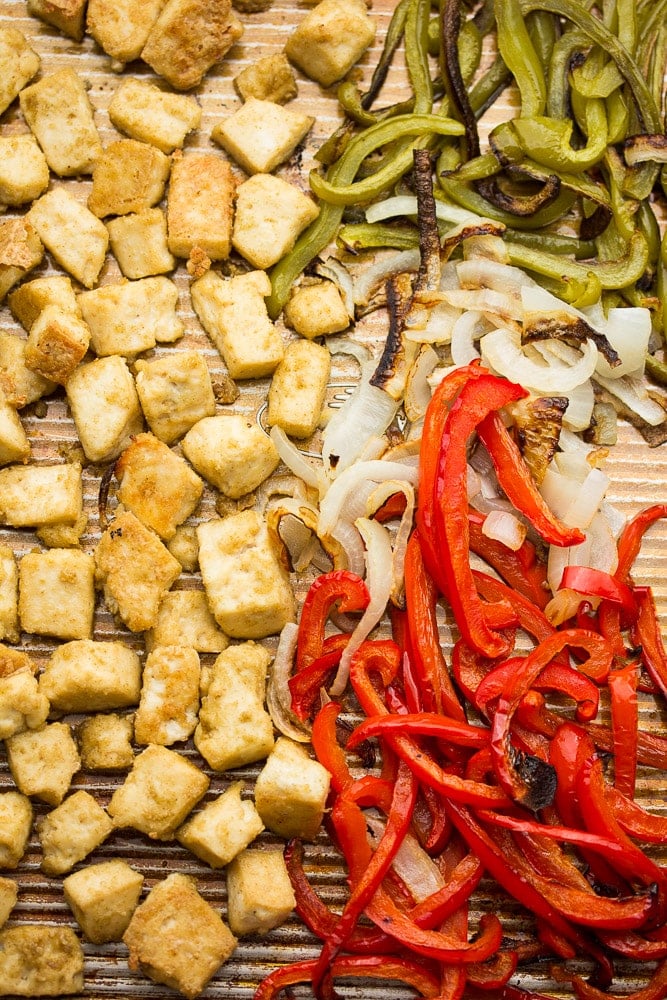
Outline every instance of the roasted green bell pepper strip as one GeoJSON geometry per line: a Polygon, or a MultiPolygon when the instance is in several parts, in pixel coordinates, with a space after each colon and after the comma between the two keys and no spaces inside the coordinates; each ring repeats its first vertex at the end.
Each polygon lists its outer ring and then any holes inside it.
{"type": "MultiPolygon", "coordinates": [[[[512,73],[520,92],[522,116],[531,117],[543,115],[546,108],[546,85],[543,68],[534,46],[531,40],[519,0],[496,0],[495,7],[498,49],[505,63],[512,73]]],[[[534,10],[546,9],[540,3],[534,10]]]]}
{"type": "Polygon", "coordinates": [[[553,224],[562,218],[572,207],[576,199],[576,193],[563,189],[554,200],[530,216],[518,216],[496,208],[474,190],[471,186],[460,181],[454,176],[439,176],[439,182],[443,193],[448,199],[475,214],[502,223],[507,226],[523,230],[535,230],[553,224]]]}
{"type": "Polygon", "coordinates": [[[553,119],[543,116],[528,117],[522,116],[509,123],[516,133],[518,140],[526,155],[555,172],[577,172],[589,170],[601,160],[607,146],[608,129],[604,101],[597,99],[591,99],[586,102],[586,132],[588,140],[585,146],[575,150],[571,142],[573,130],[573,123],[553,119]]]}
{"type": "Polygon", "coordinates": [[[344,247],[352,252],[358,252],[362,250],[380,248],[391,248],[400,250],[417,248],[419,244],[419,233],[416,226],[375,223],[356,223],[342,226],[337,237],[337,242],[344,247]]]}

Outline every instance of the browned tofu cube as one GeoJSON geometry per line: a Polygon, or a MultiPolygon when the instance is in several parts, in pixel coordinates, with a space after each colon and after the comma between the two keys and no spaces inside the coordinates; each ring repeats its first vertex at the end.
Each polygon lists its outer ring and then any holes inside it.
{"type": "Polygon", "coordinates": [[[139,58],[151,28],[165,4],[165,0],[143,0],[139,3],[134,0],[88,0],[87,13],[87,30],[114,62],[114,68],[119,69],[126,63],[139,58]]]}
{"type": "Polygon", "coordinates": [[[3,25],[0,29],[0,115],[6,110],[19,93],[38,71],[40,67],[40,58],[30,46],[22,32],[10,25],[3,25]]]}
{"type": "Polygon", "coordinates": [[[53,172],[64,177],[90,173],[95,162],[102,150],[101,143],[94,121],[93,112],[83,80],[74,69],[68,67],[43,77],[20,93],[19,100],[24,116],[31,130],[37,139],[53,172]]]}
{"type": "Polygon", "coordinates": [[[57,383],[64,384],[85,355],[90,341],[90,331],[84,321],[74,314],[53,303],[45,307],[33,324],[27,341],[25,358],[27,367],[49,380],[57,383]]]}
{"type": "Polygon", "coordinates": [[[194,153],[174,155],[167,202],[168,245],[171,253],[180,258],[188,258],[195,248],[199,248],[212,260],[226,259],[229,255],[231,245],[234,193],[235,188],[230,164],[224,157],[213,153],[194,153]]]}
{"type": "Polygon", "coordinates": [[[75,933],[70,927],[40,924],[21,924],[4,928],[0,933],[0,982],[3,995],[12,995],[30,998],[78,994],[84,990],[84,957],[82,947],[75,933]]]}
{"type": "Polygon", "coordinates": [[[131,139],[119,139],[108,146],[98,158],[93,169],[93,184],[87,207],[100,219],[110,215],[124,215],[138,212],[152,207],[162,199],[170,169],[170,159],[154,146],[131,139]]]}
{"type": "Polygon", "coordinates": [[[83,37],[86,0],[28,0],[28,12],[55,27],[69,37],[80,42],[83,37]]]}
{"type": "Polygon", "coordinates": [[[21,217],[0,222],[0,302],[8,291],[42,261],[44,254],[44,247],[36,228],[27,218],[21,217]]]}

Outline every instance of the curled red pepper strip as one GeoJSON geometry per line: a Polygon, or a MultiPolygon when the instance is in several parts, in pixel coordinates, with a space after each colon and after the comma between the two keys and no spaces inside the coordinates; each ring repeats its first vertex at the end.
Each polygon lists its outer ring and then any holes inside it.
{"type": "MultiPolygon", "coordinates": [[[[596,716],[599,704],[600,690],[593,681],[573,668],[560,662],[553,661],[545,666],[531,686],[538,691],[559,691],[568,696],[577,703],[577,720],[588,721],[596,716]]],[[[481,713],[489,715],[489,704],[499,697],[512,678],[517,661],[521,662],[521,658],[506,661],[496,667],[481,680],[474,697],[473,702],[481,713]]]]}
{"type": "Polygon", "coordinates": [[[499,542],[485,535],[482,530],[486,515],[470,509],[469,514],[469,539],[470,549],[496,571],[502,579],[518,593],[534,603],[539,609],[544,609],[551,598],[547,582],[546,566],[537,557],[537,549],[527,538],[516,552],[499,542]]]}
{"type": "Polygon", "coordinates": [[[339,792],[353,784],[354,779],[348,767],[345,753],[338,742],[336,728],[336,723],[342,707],[334,701],[330,701],[323,706],[314,718],[311,734],[313,749],[318,760],[329,772],[331,776],[331,784],[334,790],[339,792]]]}
{"type": "MultiPolygon", "coordinates": [[[[413,988],[423,997],[439,997],[439,980],[421,964],[402,957],[374,956],[341,956],[334,960],[331,970],[332,978],[373,978],[381,980],[400,981],[413,988]]],[[[254,994],[254,1000],[276,1000],[282,991],[288,987],[296,984],[311,982],[317,962],[316,960],[305,960],[276,969],[267,976],[254,994]]]]}
{"type": "Polygon", "coordinates": [[[478,591],[486,600],[498,602],[504,599],[511,604],[518,620],[518,624],[527,632],[539,641],[545,639],[556,631],[554,627],[541,609],[531,600],[502,582],[479,570],[472,570],[478,591]]]}
{"type": "Polygon", "coordinates": [[[475,964],[468,967],[467,971],[469,984],[484,990],[497,990],[506,985],[509,980],[516,970],[518,963],[518,953],[513,950],[502,950],[486,963],[475,964]]]}
{"type": "Polygon", "coordinates": [[[638,610],[637,620],[633,624],[631,631],[633,644],[639,648],[641,661],[654,684],[661,692],[663,696],[667,699],[667,655],[664,646],[651,588],[647,587],[634,587],[634,595],[638,610]]]}
{"type": "MultiPolygon", "coordinates": [[[[662,961],[656,969],[647,986],[624,996],[623,1000],[664,1000],[667,995],[667,961],[662,961]]],[[[573,976],[571,981],[577,996],[581,1000],[609,1000],[609,993],[597,988],[583,979],[579,976],[573,976]]]]}
{"type": "Polygon", "coordinates": [[[667,941],[655,941],[649,940],[636,933],[627,931],[621,934],[610,931],[603,931],[599,935],[606,947],[636,961],[654,961],[667,958],[667,941]]]}
{"type": "Polygon", "coordinates": [[[448,876],[445,885],[416,905],[410,912],[410,916],[419,927],[432,928],[453,914],[469,897],[479,883],[484,873],[484,868],[478,858],[469,853],[465,855],[448,876]]]}
{"type": "Polygon", "coordinates": [[[336,570],[318,576],[310,586],[303,605],[300,621],[296,657],[296,668],[297,674],[319,657],[323,653],[324,631],[330,611],[337,603],[341,612],[363,611],[368,605],[370,598],[366,585],[360,577],[346,570],[336,570]]]}
{"type": "Polygon", "coordinates": [[[618,578],[602,571],[583,566],[566,566],[558,589],[568,589],[589,596],[598,597],[618,605],[621,611],[628,621],[633,621],[637,615],[636,603],[631,589],[618,578]]]}
{"type": "Polygon", "coordinates": [[[605,791],[619,826],[627,833],[633,837],[646,842],[660,844],[667,842],[667,818],[650,813],[645,810],[637,803],[611,786],[606,786],[605,791]]]}
{"type": "Polygon", "coordinates": [[[610,697],[612,728],[614,747],[614,784],[617,790],[629,796],[634,796],[637,766],[638,716],[638,700],[637,695],[638,671],[635,664],[631,663],[621,669],[611,671],[608,680],[610,697]]]}
{"type": "Polygon", "coordinates": [[[433,713],[422,712],[397,716],[387,714],[368,717],[354,728],[347,745],[352,749],[370,737],[404,733],[427,736],[444,741],[475,748],[487,745],[489,740],[489,730],[433,713]]]}
{"type": "Polygon", "coordinates": [[[302,721],[306,721],[313,713],[322,688],[325,687],[340,661],[341,655],[350,638],[348,634],[341,633],[327,637],[322,644],[322,653],[299,672],[294,674],[289,678],[288,685],[291,696],[291,708],[295,715],[302,721]]]}
{"type": "Polygon", "coordinates": [[[644,509],[625,525],[618,540],[618,564],[615,575],[623,582],[628,583],[632,566],[639,553],[643,536],[647,529],[658,520],[667,516],[667,504],[657,504],[644,509]]]}
{"type": "Polygon", "coordinates": [[[500,485],[515,508],[526,517],[534,529],[546,542],[559,546],[570,546],[582,543],[586,538],[579,529],[565,525],[553,513],[543,499],[519,448],[498,413],[491,413],[477,426],[477,433],[490,455],[500,485]]]}

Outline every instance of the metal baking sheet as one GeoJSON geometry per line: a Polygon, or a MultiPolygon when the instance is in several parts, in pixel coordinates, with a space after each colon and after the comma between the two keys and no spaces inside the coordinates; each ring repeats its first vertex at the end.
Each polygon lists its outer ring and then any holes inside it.
{"type": "MultiPolygon", "coordinates": [[[[281,51],[291,30],[308,9],[305,4],[277,0],[267,13],[240,15],[246,29],[242,39],[194,92],[202,108],[202,126],[186,140],[186,149],[215,149],[209,135],[214,125],[241,105],[231,82],[240,69],[264,55],[281,51]]],[[[0,0],[0,24],[13,24],[25,34],[42,59],[42,74],[71,66],[85,79],[103,145],[118,137],[106,114],[109,102],[122,77],[112,71],[109,59],[87,35],[80,45],[27,14],[23,0],[0,0]]],[[[316,956],[318,943],[294,916],[265,937],[244,937],[230,960],[218,971],[203,995],[208,1000],[247,1000],[266,973],[279,963],[316,956]]],[[[193,874],[203,896],[225,916],[226,892],[224,872],[212,870],[176,842],[154,842],[128,829],[115,832],[85,863],[122,857],[145,875],[145,891],[172,871],[193,874]]],[[[628,515],[667,496],[667,446],[650,450],[636,431],[624,424],[606,467],[612,481],[608,499],[628,515]]],[[[170,1000],[176,993],[127,968],[127,949],[121,943],[99,946],[85,943],[85,998],[170,1000]]],[[[41,873],[39,843],[33,832],[27,853],[16,872],[1,872],[17,880],[20,896],[11,923],[46,922],[76,926],[62,895],[62,878],[50,878],[41,873]]],[[[300,154],[279,172],[306,190],[314,152],[340,119],[334,95],[298,74],[299,94],[293,106],[313,115],[316,122],[300,154]]],[[[47,398],[45,412],[33,407],[22,413],[33,447],[34,460],[42,463],[63,455],[77,439],[62,391],[47,398]]],[[[636,579],[654,588],[663,626],[667,626],[667,523],[658,523],[649,534],[636,567],[636,579]]],[[[333,907],[341,906],[345,897],[344,873],[335,852],[323,832],[307,852],[307,868],[321,897],[333,907]]],[[[225,372],[223,363],[194,316],[188,294],[189,277],[181,261],[173,276],[179,290],[179,314],[187,327],[183,339],[172,350],[198,349],[204,355],[213,377],[225,372]]],[[[491,882],[485,882],[475,897],[475,913],[491,910],[500,914],[511,933],[521,933],[526,925],[518,908],[502,896],[491,882]]],[[[98,496],[101,468],[89,466],[84,471],[85,506],[90,519],[81,546],[90,553],[99,539],[98,496]]],[[[114,622],[100,599],[95,614],[95,639],[120,638],[142,653],[143,641],[114,622]]],[[[105,805],[123,777],[80,772],[74,779],[71,790],[86,789],[105,805]]],[[[376,61],[393,5],[389,0],[375,0],[371,11],[378,24],[377,42],[360,64],[366,78],[376,61]]],[[[367,983],[341,986],[343,996],[405,1000],[412,992],[399,986],[372,986],[367,983]]],[[[235,410],[256,416],[264,404],[268,382],[241,384],[235,410]]],[[[212,773],[207,801],[241,777],[250,790],[257,770],[250,768],[223,775],[212,773]]],[[[0,544],[10,544],[19,555],[39,545],[33,532],[0,530],[0,544]]],[[[528,987],[546,989],[553,997],[569,996],[566,987],[550,983],[538,968],[521,974],[520,981],[528,987]]],[[[653,806],[664,811],[665,788],[648,774],[640,776],[641,795],[653,806]]],[[[20,645],[43,665],[56,642],[24,633],[20,645]]],[[[377,345],[385,333],[381,315],[359,325],[358,337],[377,345]]],[[[0,119],[0,135],[25,131],[16,102],[0,119]]],[[[665,731],[665,720],[647,700],[642,710],[642,723],[648,729],[665,731]]],[[[511,93],[502,97],[487,117],[486,127],[511,116],[511,93]]],[[[404,95],[401,68],[390,77],[383,94],[388,104],[404,95]]],[[[215,515],[215,495],[208,489],[196,516],[202,520],[215,515]]],[[[4,303],[0,308],[0,328],[24,336],[4,303]]],[[[4,749],[0,749],[0,791],[13,787],[4,749]]],[[[85,201],[90,189],[90,179],[67,180],[67,186],[85,201]]],[[[640,967],[627,966],[621,983],[628,989],[643,978],[640,967]]],[[[139,62],[129,65],[124,73],[152,80],[150,68],[139,62]]],[[[121,277],[110,256],[100,279],[103,284],[121,277]]],[[[350,372],[337,360],[331,377],[334,383],[349,380],[350,372]]],[[[196,575],[183,573],[176,586],[185,588],[200,586],[196,575]]],[[[190,742],[182,752],[208,771],[190,742]]],[[[295,580],[298,595],[303,596],[307,580],[295,580]]],[[[261,834],[260,843],[278,844],[270,834],[261,834]]],[[[48,809],[34,801],[37,819],[48,809]]],[[[53,269],[48,260],[38,273],[48,273],[53,269]]],[[[202,663],[212,662],[213,656],[202,655],[202,663]]]]}

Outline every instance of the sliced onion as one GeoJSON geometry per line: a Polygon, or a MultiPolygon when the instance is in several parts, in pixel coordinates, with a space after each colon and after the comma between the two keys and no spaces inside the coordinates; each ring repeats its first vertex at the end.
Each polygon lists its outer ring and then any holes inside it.
{"type": "Polygon", "coordinates": [[[508,329],[499,329],[487,334],[481,339],[481,352],[483,361],[499,374],[543,395],[556,395],[569,392],[587,380],[593,374],[598,356],[597,348],[591,340],[586,341],[578,360],[574,365],[568,365],[554,358],[552,364],[540,365],[530,360],[522,351],[520,334],[508,329]]]}
{"type": "Polygon", "coordinates": [[[563,417],[563,424],[571,430],[576,431],[582,431],[588,428],[591,423],[595,401],[594,391],[590,380],[586,380],[568,392],[562,394],[568,398],[568,405],[563,417]]]}
{"type": "MultiPolygon", "coordinates": [[[[373,204],[366,209],[366,221],[372,223],[399,216],[418,217],[418,202],[416,196],[406,195],[397,195],[373,204]]],[[[436,198],[435,205],[435,212],[438,219],[455,224],[467,224],[479,221],[479,217],[474,214],[451,203],[436,198]]]]}
{"type": "Polygon", "coordinates": [[[625,376],[619,379],[608,379],[595,373],[595,380],[611,394],[617,398],[631,411],[651,426],[657,426],[665,421],[667,414],[661,405],[649,396],[645,388],[639,380],[635,380],[630,376],[625,376]]]}
{"type": "Polygon", "coordinates": [[[412,422],[424,416],[432,396],[432,392],[428,383],[428,376],[433,372],[439,361],[437,353],[428,345],[424,345],[421,349],[407,376],[405,394],[403,404],[404,410],[408,420],[412,422]]]}
{"type": "Polygon", "coordinates": [[[558,627],[566,621],[573,617],[577,612],[582,600],[582,595],[570,589],[560,589],[554,594],[553,598],[549,601],[544,610],[545,615],[554,627],[558,627]]]}
{"type": "Polygon", "coordinates": [[[419,269],[420,259],[419,249],[394,252],[378,258],[358,276],[354,280],[354,301],[357,306],[367,306],[377,288],[385,282],[391,276],[407,272],[415,272],[419,269]]]}
{"type": "Polygon", "coordinates": [[[499,510],[494,510],[488,514],[482,527],[482,533],[486,536],[499,542],[511,550],[516,551],[520,548],[525,539],[527,531],[526,526],[511,512],[499,510]]]}
{"type": "Polygon", "coordinates": [[[354,286],[352,276],[342,262],[331,256],[325,260],[318,263],[315,268],[316,273],[331,280],[335,284],[339,291],[349,317],[352,321],[355,317],[354,286]]]}
{"type": "Polygon", "coordinates": [[[461,288],[443,292],[446,302],[462,310],[474,310],[482,313],[491,319],[497,319],[500,323],[519,322],[523,317],[523,311],[520,300],[507,293],[486,288],[478,289],[469,289],[461,288]]]}
{"type": "Polygon", "coordinates": [[[480,357],[480,353],[475,346],[475,341],[488,331],[488,326],[484,321],[482,313],[471,310],[461,313],[453,327],[451,337],[451,353],[454,364],[458,366],[463,366],[480,357]]]}
{"type": "Polygon", "coordinates": [[[565,512],[563,519],[567,525],[585,530],[589,527],[604,497],[609,486],[609,477],[599,469],[592,469],[579,489],[565,512]]]}
{"type": "Polygon", "coordinates": [[[418,326],[412,326],[406,327],[405,336],[410,341],[423,344],[442,344],[449,343],[456,322],[461,314],[461,310],[445,302],[439,302],[426,311],[426,322],[418,326]]]}
{"type": "Polygon", "coordinates": [[[384,390],[370,384],[369,380],[363,376],[354,391],[339,410],[336,410],[323,431],[322,446],[322,455],[326,472],[330,477],[336,477],[351,466],[360,456],[369,440],[383,435],[393,420],[399,407],[399,402],[395,400],[384,390]]]}
{"type": "Polygon", "coordinates": [[[415,506],[415,491],[412,485],[402,481],[389,480],[377,486],[367,500],[366,509],[366,517],[372,517],[389,498],[399,492],[403,494],[406,500],[406,504],[394,537],[392,560],[392,577],[390,599],[393,604],[398,607],[404,607],[405,554],[412,529],[415,506]]]}
{"type": "Polygon", "coordinates": [[[270,436],[277,450],[281,460],[292,472],[321,495],[327,491],[327,481],[322,469],[313,465],[293,443],[279,426],[273,425],[270,431],[270,436]]]}
{"type": "MultiPolygon", "coordinates": [[[[393,859],[392,866],[397,875],[405,885],[417,903],[422,901],[442,888],[446,883],[437,865],[426,852],[413,834],[408,833],[403,839],[393,859]]],[[[385,821],[370,811],[365,811],[365,816],[369,839],[372,847],[377,849],[385,828],[385,821]]]]}
{"type": "Polygon", "coordinates": [[[390,598],[392,582],[392,550],[389,532],[385,527],[376,521],[366,518],[359,518],[354,524],[366,545],[366,582],[370,597],[370,601],[343,651],[337,672],[329,691],[330,695],[334,697],[341,695],[347,684],[351,660],[354,654],[381,619],[385,612],[390,598]]]}
{"type": "Polygon", "coordinates": [[[288,622],[281,631],[275,656],[269,672],[266,695],[267,708],[276,727],[282,734],[298,742],[309,742],[311,737],[310,732],[291,711],[291,696],[288,685],[293,669],[298,637],[298,625],[288,622]]]}
{"type": "Polygon", "coordinates": [[[475,257],[459,261],[457,265],[457,273],[461,287],[471,289],[482,289],[486,288],[511,295],[521,304],[521,289],[527,285],[534,285],[535,281],[519,268],[511,265],[484,258],[475,257]]]}
{"type": "Polygon", "coordinates": [[[621,359],[621,363],[612,368],[601,354],[598,360],[596,370],[598,374],[610,379],[616,379],[626,374],[643,372],[651,334],[651,321],[649,309],[641,307],[610,308],[604,330],[606,337],[621,359]]]}
{"type": "Polygon", "coordinates": [[[388,479],[401,479],[416,485],[419,471],[406,464],[381,460],[357,463],[345,470],[331,485],[321,502],[318,534],[323,537],[330,533],[341,516],[341,511],[348,498],[364,485],[381,482],[388,479]]]}
{"type": "Polygon", "coordinates": [[[353,523],[339,520],[330,537],[331,541],[337,547],[340,568],[344,568],[358,576],[363,577],[365,570],[365,552],[362,539],[353,523]]]}

